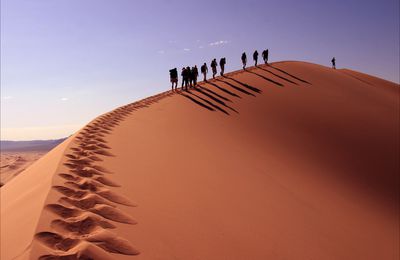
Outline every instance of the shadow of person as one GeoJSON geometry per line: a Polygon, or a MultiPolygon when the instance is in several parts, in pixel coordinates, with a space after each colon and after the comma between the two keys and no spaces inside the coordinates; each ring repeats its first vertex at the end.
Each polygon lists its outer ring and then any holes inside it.
{"type": "Polygon", "coordinates": [[[255,87],[249,85],[238,80],[228,76],[225,76],[223,77],[231,80],[239,84],[248,89],[257,93],[261,93],[263,91],[255,87]]]}
{"type": "Polygon", "coordinates": [[[304,83],[312,85],[311,83],[298,77],[291,74],[279,68],[275,67],[271,65],[269,67],[281,72],[282,73],[283,73],[295,79],[304,83]]]}
{"type": "Polygon", "coordinates": [[[188,93],[196,97],[206,103],[210,106],[228,115],[230,114],[225,110],[209,101],[210,100],[207,100],[197,95],[190,91],[188,93]]]}
{"type": "MultiPolygon", "coordinates": [[[[205,84],[209,84],[213,86],[214,86],[224,92],[232,96],[239,98],[241,98],[240,96],[224,88],[213,82],[208,82],[205,84]]],[[[223,82],[222,80],[221,82],[223,82]]]]}
{"type": "Polygon", "coordinates": [[[206,92],[200,88],[198,88],[193,91],[197,91],[218,103],[231,110],[237,113],[238,113],[235,109],[227,105],[226,103],[212,95],[206,92]]]}
{"type": "Polygon", "coordinates": [[[226,101],[231,102],[232,102],[231,100],[211,90],[205,87],[199,86],[198,88],[208,92],[226,101]]]}
{"type": "Polygon", "coordinates": [[[255,72],[251,71],[247,71],[245,72],[251,73],[258,76],[259,77],[263,78],[263,79],[276,85],[280,87],[283,87],[284,85],[278,82],[264,76],[255,72]]]}
{"type": "Polygon", "coordinates": [[[180,95],[188,99],[198,105],[206,109],[211,111],[215,111],[216,110],[211,107],[197,100],[190,96],[185,93],[181,92],[183,93],[177,93],[180,95]]]}
{"type": "MultiPolygon", "coordinates": [[[[217,80],[215,81],[219,81],[228,85],[234,89],[235,89],[243,93],[248,95],[255,96],[254,94],[249,92],[246,90],[235,85],[231,83],[226,80],[215,79],[217,80]]],[[[224,78],[227,76],[223,76],[224,78]]]]}
{"type": "Polygon", "coordinates": [[[277,74],[267,69],[260,67],[258,67],[258,68],[271,74],[281,79],[293,84],[297,85],[299,84],[291,80],[277,74]]]}

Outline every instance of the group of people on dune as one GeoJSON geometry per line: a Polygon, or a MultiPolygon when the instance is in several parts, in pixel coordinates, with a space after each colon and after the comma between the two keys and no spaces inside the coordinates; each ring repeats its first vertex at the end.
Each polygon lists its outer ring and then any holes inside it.
{"type": "MultiPolygon", "coordinates": [[[[189,87],[192,88],[196,87],[197,83],[197,79],[199,75],[199,71],[196,65],[191,68],[189,66],[183,67],[181,72],[182,82],[181,86],[183,90],[187,91],[189,87]]],[[[178,85],[178,72],[177,67],[173,69],[169,70],[170,76],[170,80],[172,84],[172,90],[176,90],[178,85]]],[[[203,75],[203,80],[207,83],[207,78],[208,68],[206,62],[200,67],[200,71],[203,75]]],[[[217,68],[218,64],[215,58],[211,61],[210,66],[212,70],[212,76],[214,79],[217,72],[217,68]]],[[[223,76],[225,68],[226,61],[226,57],[220,59],[219,63],[220,69],[220,75],[223,76]]],[[[262,52],[262,57],[266,65],[268,62],[268,57],[269,53],[268,48],[262,52]]],[[[241,57],[243,65],[243,69],[247,68],[246,67],[247,61],[247,57],[245,51],[241,57]]],[[[253,58],[256,67],[258,64],[258,54],[259,56],[257,49],[253,54],[253,58]]]]}

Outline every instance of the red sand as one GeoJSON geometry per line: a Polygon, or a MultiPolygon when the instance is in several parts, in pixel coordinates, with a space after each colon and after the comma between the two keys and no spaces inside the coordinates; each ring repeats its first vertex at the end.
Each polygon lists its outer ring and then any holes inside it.
{"type": "Polygon", "coordinates": [[[351,70],[334,70],[314,64],[299,62],[279,62],[271,65],[235,72],[201,85],[200,89],[181,94],[167,92],[117,109],[94,120],[83,129],[31,166],[1,189],[1,259],[68,259],[59,257],[68,255],[72,259],[349,259],[399,259],[399,85],[351,70]]]}

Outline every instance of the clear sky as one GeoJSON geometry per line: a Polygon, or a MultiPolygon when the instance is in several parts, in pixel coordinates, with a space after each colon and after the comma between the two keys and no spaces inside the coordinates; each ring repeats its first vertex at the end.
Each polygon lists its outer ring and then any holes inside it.
{"type": "Polygon", "coordinates": [[[1,140],[24,140],[57,138],[68,136],[95,117],[114,108],[170,88],[168,69],[172,68],[209,62],[213,58],[227,57],[227,71],[240,69],[240,54],[244,51],[251,53],[255,50],[270,49],[270,60],[303,60],[330,66],[330,60],[335,55],[338,67],[346,67],[384,78],[399,83],[399,0],[303,0],[236,0],[199,0],[193,1],[157,0],[1,0],[1,140]]]}

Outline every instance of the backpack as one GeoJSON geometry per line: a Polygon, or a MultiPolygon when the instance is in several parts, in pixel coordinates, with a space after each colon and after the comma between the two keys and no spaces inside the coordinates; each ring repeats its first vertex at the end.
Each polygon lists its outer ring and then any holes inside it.
{"type": "Polygon", "coordinates": [[[201,72],[204,73],[205,71],[205,65],[202,65],[201,68],[201,72]]]}

